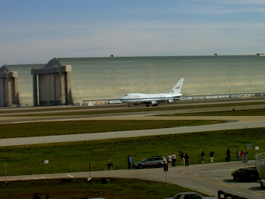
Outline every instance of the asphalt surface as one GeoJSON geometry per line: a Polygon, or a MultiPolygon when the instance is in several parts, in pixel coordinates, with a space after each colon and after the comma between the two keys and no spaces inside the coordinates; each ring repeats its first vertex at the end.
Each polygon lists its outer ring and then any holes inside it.
{"type": "MultiPolygon", "coordinates": [[[[146,130],[112,132],[68,135],[56,136],[50,136],[23,138],[0,139],[0,147],[16,145],[25,145],[46,143],[67,142],[86,140],[93,140],[117,138],[155,135],[181,133],[224,130],[235,129],[265,127],[265,116],[254,116],[206,117],[189,116],[185,117],[154,117],[153,114],[162,114],[178,112],[194,112],[194,109],[167,111],[160,111],[136,113],[124,114],[109,114],[104,116],[100,115],[88,116],[75,116],[41,117],[26,117],[10,116],[10,112],[5,111],[9,109],[4,109],[3,113],[0,112],[0,124],[6,124],[32,122],[52,121],[71,120],[121,120],[159,120],[164,119],[177,120],[199,120],[197,119],[225,120],[230,121],[227,123],[189,127],[191,126],[173,128],[146,130]]],[[[189,167],[178,166],[173,168],[169,168],[169,172],[165,172],[161,169],[125,170],[102,171],[94,172],[90,172],[91,178],[102,177],[137,178],[172,183],[186,187],[212,195],[217,196],[217,190],[221,190],[251,199],[256,199],[265,198],[265,189],[261,189],[256,182],[245,183],[236,182],[232,180],[231,172],[237,168],[248,166],[240,162],[230,162],[228,163],[218,163],[198,165],[192,165],[189,167]]],[[[25,180],[40,179],[61,178],[88,177],[89,173],[85,172],[83,173],[51,174],[23,176],[14,176],[0,177],[0,181],[25,180]]],[[[225,110],[224,106],[223,108],[207,108],[197,109],[197,111],[202,111],[225,110]]],[[[237,110],[249,108],[253,108],[253,106],[236,107],[237,110]]],[[[254,165],[255,161],[250,161],[247,165],[254,165]]],[[[263,108],[265,105],[260,105],[254,108],[263,108]]],[[[231,110],[231,107],[227,107],[226,110],[231,110]]],[[[41,109],[36,108],[36,113],[41,109]]]]}
{"type": "Polygon", "coordinates": [[[188,167],[180,166],[170,167],[167,173],[162,168],[119,170],[89,172],[68,173],[48,174],[14,176],[0,177],[0,181],[7,182],[11,181],[26,180],[58,179],[69,178],[131,178],[135,178],[160,182],[171,183],[185,187],[217,197],[217,191],[220,190],[250,199],[256,199],[265,198],[265,189],[261,188],[257,182],[237,182],[232,179],[231,172],[238,168],[248,166],[252,166],[256,163],[254,161],[250,161],[246,165],[241,162],[235,162],[215,163],[192,165],[188,167]]]}

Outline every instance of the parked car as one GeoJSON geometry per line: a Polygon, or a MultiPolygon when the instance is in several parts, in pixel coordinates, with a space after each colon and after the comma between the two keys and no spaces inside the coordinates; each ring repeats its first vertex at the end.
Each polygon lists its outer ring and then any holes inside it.
{"type": "Polygon", "coordinates": [[[265,179],[261,179],[260,182],[260,184],[261,188],[265,188],[265,179]]]}
{"type": "Polygon", "coordinates": [[[175,197],[169,198],[165,198],[168,199],[218,199],[214,197],[206,197],[202,196],[199,194],[195,192],[181,192],[183,193],[179,193],[174,196],[175,197]]]}
{"type": "Polygon", "coordinates": [[[146,158],[143,160],[139,162],[134,163],[133,166],[135,168],[141,169],[145,167],[150,167],[154,166],[162,168],[160,167],[163,167],[166,163],[167,165],[167,162],[165,158],[161,156],[152,156],[147,158],[146,158]]]}
{"type": "Polygon", "coordinates": [[[231,173],[231,176],[232,174],[234,180],[243,181],[257,181],[259,179],[259,175],[258,171],[254,168],[241,168],[231,173]]]}

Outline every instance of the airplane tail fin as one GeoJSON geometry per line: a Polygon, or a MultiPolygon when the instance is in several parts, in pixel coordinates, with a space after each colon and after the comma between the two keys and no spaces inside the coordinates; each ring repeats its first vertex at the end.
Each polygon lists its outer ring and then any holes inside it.
{"type": "Polygon", "coordinates": [[[180,96],[181,94],[181,90],[183,85],[184,79],[185,78],[181,78],[176,85],[172,88],[168,94],[170,94],[174,96],[180,96]]]}

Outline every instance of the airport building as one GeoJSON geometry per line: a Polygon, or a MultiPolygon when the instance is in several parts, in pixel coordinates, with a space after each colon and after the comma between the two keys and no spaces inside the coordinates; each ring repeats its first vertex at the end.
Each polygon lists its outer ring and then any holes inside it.
{"type": "Polygon", "coordinates": [[[117,57],[113,56],[107,57],[62,58],[53,58],[46,64],[3,65],[0,69],[0,106],[35,106],[58,105],[67,105],[85,102],[98,103],[118,103],[120,98],[127,93],[168,93],[180,78],[185,77],[184,84],[182,89],[183,99],[203,99],[252,96],[258,95],[262,97],[265,92],[265,83],[264,79],[265,71],[265,58],[264,54],[260,53],[255,55],[243,55],[221,56],[216,54],[211,56],[161,56],[139,57],[117,57]]]}

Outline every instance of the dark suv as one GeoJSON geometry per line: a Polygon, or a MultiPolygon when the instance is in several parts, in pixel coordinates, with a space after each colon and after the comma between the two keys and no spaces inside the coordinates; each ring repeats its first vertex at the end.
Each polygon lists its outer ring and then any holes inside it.
{"type": "Polygon", "coordinates": [[[146,167],[150,167],[154,166],[162,168],[160,167],[163,167],[166,163],[167,165],[167,162],[165,158],[161,156],[152,156],[150,157],[149,157],[139,162],[134,163],[133,166],[135,168],[143,169],[141,168],[146,167]]]}
{"type": "Polygon", "coordinates": [[[243,181],[257,181],[259,179],[259,175],[258,171],[254,168],[241,168],[231,173],[231,176],[232,174],[234,180],[243,181]]]}

